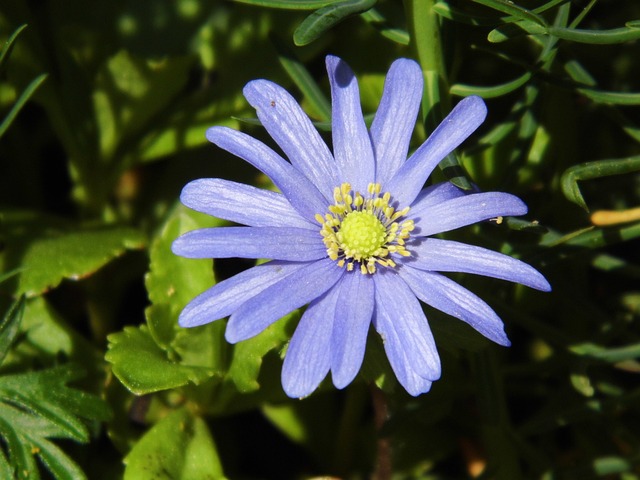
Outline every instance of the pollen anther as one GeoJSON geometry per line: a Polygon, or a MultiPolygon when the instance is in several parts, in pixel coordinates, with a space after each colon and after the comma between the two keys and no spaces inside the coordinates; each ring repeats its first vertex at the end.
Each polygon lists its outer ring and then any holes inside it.
{"type": "Polygon", "coordinates": [[[326,247],[328,256],[350,272],[354,270],[354,264],[358,263],[361,274],[374,274],[378,266],[394,268],[396,264],[388,255],[397,254],[404,257],[410,256],[410,252],[404,246],[414,227],[413,220],[397,221],[409,213],[409,206],[397,211],[391,204],[392,200],[390,192],[381,193],[383,188],[377,182],[368,185],[366,198],[359,192],[353,192],[350,183],[344,183],[339,187],[335,188],[333,194],[335,203],[328,208],[329,212],[324,215],[316,214],[315,219],[321,226],[320,232],[326,247]]]}

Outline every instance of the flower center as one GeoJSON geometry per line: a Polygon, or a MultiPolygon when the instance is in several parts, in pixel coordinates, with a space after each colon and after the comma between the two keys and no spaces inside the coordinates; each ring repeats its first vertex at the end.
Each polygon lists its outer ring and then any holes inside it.
{"type": "Polygon", "coordinates": [[[381,194],[381,184],[369,184],[367,198],[358,192],[353,192],[349,183],[344,183],[334,189],[334,204],[329,207],[329,212],[324,215],[316,214],[315,218],[321,225],[320,233],[327,248],[327,255],[341,267],[346,267],[348,271],[352,271],[355,263],[359,263],[361,274],[374,274],[378,265],[395,268],[396,264],[390,257],[393,252],[402,256],[410,256],[404,245],[414,227],[413,220],[397,221],[408,213],[409,207],[398,211],[390,205],[391,194],[387,193],[381,194]]]}

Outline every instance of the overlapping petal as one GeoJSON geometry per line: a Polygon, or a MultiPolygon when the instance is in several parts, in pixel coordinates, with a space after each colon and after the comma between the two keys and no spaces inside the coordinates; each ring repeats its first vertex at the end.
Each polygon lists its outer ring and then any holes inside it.
{"type": "Polygon", "coordinates": [[[267,190],[218,178],[206,178],[192,181],[183,188],[180,199],[183,204],[192,209],[212,216],[249,226],[262,227],[266,226],[283,227],[309,228],[317,231],[317,225],[301,217],[298,213],[281,194],[267,190]]]}
{"type": "Polygon", "coordinates": [[[429,271],[457,272],[477,274],[506,280],[522,284],[538,290],[549,291],[551,288],[547,280],[536,269],[521,261],[503,254],[479,247],[453,241],[430,238],[425,238],[411,245],[409,249],[412,253],[411,262],[407,262],[411,267],[429,271]]]}
{"type": "Polygon", "coordinates": [[[412,368],[411,359],[407,356],[404,345],[396,332],[391,318],[386,315],[382,315],[379,310],[375,310],[373,322],[375,327],[382,338],[385,351],[389,360],[391,366],[399,382],[411,396],[416,396],[429,391],[433,382],[418,375],[412,368]]]}
{"type": "Polygon", "coordinates": [[[277,260],[304,261],[311,261],[326,257],[326,248],[317,232],[306,228],[254,227],[219,227],[195,230],[187,232],[173,242],[172,250],[175,254],[189,258],[267,258],[277,260]]]}
{"type": "Polygon", "coordinates": [[[304,397],[313,392],[325,377],[330,369],[332,347],[332,330],[337,309],[338,298],[340,293],[339,289],[334,287],[330,289],[309,305],[302,317],[289,344],[282,368],[282,383],[284,391],[289,397],[296,398],[304,397]]]}
{"type": "Polygon", "coordinates": [[[417,63],[408,59],[398,59],[392,64],[386,77],[383,93],[381,100],[370,129],[370,135],[376,160],[376,182],[386,186],[387,182],[401,165],[405,162],[418,111],[423,90],[423,81],[421,69],[417,63]]]}
{"type": "Polygon", "coordinates": [[[306,264],[281,280],[265,289],[241,305],[230,317],[225,334],[227,341],[234,343],[253,337],[262,331],[274,322],[290,312],[307,304],[324,293],[338,281],[344,273],[344,269],[339,268],[332,260],[326,258],[306,264]]]}
{"type": "Polygon", "coordinates": [[[249,269],[218,283],[195,298],[183,309],[179,317],[179,325],[183,327],[196,327],[229,316],[241,305],[260,292],[283,279],[290,274],[303,267],[307,263],[273,261],[249,269]]]}
{"type": "Polygon", "coordinates": [[[207,139],[221,148],[243,159],[267,175],[282,192],[289,202],[299,213],[302,217],[312,219],[316,213],[325,211],[328,205],[327,200],[313,184],[298,170],[261,142],[241,132],[225,127],[212,127],[207,132],[207,139]]]}
{"type": "Polygon", "coordinates": [[[376,309],[376,317],[385,324],[390,325],[386,330],[387,335],[392,329],[404,350],[404,354],[412,369],[419,376],[432,381],[437,380],[441,373],[441,365],[435,342],[426,318],[416,297],[407,285],[395,271],[387,271],[374,276],[376,309]],[[401,309],[396,308],[401,305],[401,309]]]}
{"type": "MultiPolygon", "coordinates": [[[[217,126],[206,132],[209,140],[264,172],[283,193],[271,192],[221,179],[201,179],[186,185],[181,198],[184,204],[204,213],[246,225],[191,231],[174,241],[173,251],[183,256],[199,258],[247,257],[273,259],[268,263],[248,270],[218,284],[190,302],[179,317],[181,326],[197,326],[230,315],[225,337],[232,343],[251,338],[285,315],[308,304],[292,338],[283,364],[282,381],[285,392],[292,397],[303,397],[311,393],[331,370],[334,384],[340,389],[352,382],[363,363],[370,321],[383,338],[385,351],[398,380],[412,396],[426,392],[441,375],[440,358],[420,300],[469,324],[483,335],[502,345],[510,345],[500,318],[482,299],[436,271],[473,273],[521,283],[542,290],[551,289],[545,278],[529,265],[502,254],[474,246],[425,237],[495,217],[526,214],[526,205],[510,194],[466,192],[447,182],[422,189],[434,167],[477,128],[487,114],[480,97],[464,98],[418,150],[405,162],[422,90],[422,71],[414,61],[401,59],[393,63],[386,80],[383,95],[370,131],[366,127],[360,106],[358,84],[351,68],[339,58],[328,56],[326,62],[332,94],[333,155],[294,98],[276,84],[262,79],[251,82],[243,90],[264,126],[285,153],[290,163],[259,141],[240,132],[217,126]],[[392,254],[398,266],[381,266],[372,275],[348,270],[329,258],[315,215],[328,213],[334,188],[349,182],[353,190],[364,193],[371,182],[381,183],[384,192],[389,192],[393,208],[411,207],[407,218],[416,223],[407,243],[408,257],[392,254]]],[[[340,245],[335,255],[343,260],[350,245],[340,245]]]]}
{"type": "Polygon", "coordinates": [[[368,331],[374,308],[374,283],[372,277],[368,275],[344,275],[336,289],[340,291],[338,303],[340,307],[336,311],[332,334],[331,368],[333,384],[338,388],[344,388],[354,379],[360,369],[364,357],[368,331]]]}
{"type": "Polygon", "coordinates": [[[375,180],[375,164],[373,150],[361,109],[358,84],[354,73],[346,63],[337,57],[327,55],[326,66],[331,86],[332,106],[332,132],[334,156],[341,174],[341,183],[346,182],[350,183],[355,191],[366,192],[367,186],[375,180]]]}
{"type": "Polygon", "coordinates": [[[474,294],[457,283],[438,273],[423,271],[406,266],[399,270],[399,274],[408,285],[416,296],[423,302],[468,324],[484,336],[497,343],[504,346],[509,346],[510,342],[505,334],[503,323],[494,311],[482,300],[474,294]]]}
{"type": "Polygon", "coordinates": [[[394,192],[394,198],[399,201],[401,205],[410,205],[420,192],[425,182],[436,166],[442,160],[472,134],[484,120],[487,112],[484,102],[480,97],[470,96],[461,100],[433,132],[429,137],[397,171],[385,188],[388,191],[394,192]]]}
{"type": "Polygon", "coordinates": [[[334,187],[339,184],[336,165],[333,157],[327,146],[306,114],[292,96],[280,86],[272,82],[262,79],[249,82],[242,91],[249,102],[255,109],[262,124],[287,156],[293,165],[303,173],[324,195],[327,200],[332,201],[334,187]]]}
{"type": "Polygon", "coordinates": [[[517,196],[499,192],[486,192],[473,194],[444,201],[434,205],[430,205],[426,209],[424,204],[419,206],[412,206],[410,218],[414,219],[416,226],[416,234],[426,236],[445,232],[500,216],[524,215],[527,211],[526,205],[517,196]]]}

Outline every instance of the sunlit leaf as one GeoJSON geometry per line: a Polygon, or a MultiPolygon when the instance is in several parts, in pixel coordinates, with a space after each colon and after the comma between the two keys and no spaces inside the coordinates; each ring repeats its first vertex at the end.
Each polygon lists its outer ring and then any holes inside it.
{"type": "Polygon", "coordinates": [[[626,174],[640,170],[640,155],[621,159],[609,159],[589,162],[573,166],[568,169],[562,174],[561,181],[562,190],[566,198],[584,209],[588,212],[588,208],[579,188],[578,181],[594,179],[614,175],[626,174]]]}
{"type": "Polygon", "coordinates": [[[17,278],[17,294],[25,294],[30,298],[58,285],[63,279],[79,280],[90,275],[113,259],[121,255],[128,249],[139,249],[145,244],[145,238],[140,232],[132,228],[115,226],[82,226],[57,218],[43,215],[33,212],[7,212],[4,217],[5,237],[4,235],[5,249],[0,254],[0,265],[4,269],[14,268],[20,264],[21,270],[17,278]]]}
{"type": "Polygon", "coordinates": [[[121,332],[112,334],[108,337],[109,343],[109,349],[104,358],[112,364],[112,370],[125,387],[137,395],[179,387],[191,383],[198,384],[213,376],[216,372],[208,368],[185,365],[169,359],[167,353],[158,346],[151,336],[148,327],[144,326],[138,327],[127,327],[121,332]]]}
{"type": "Polygon", "coordinates": [[[179,480],[216,480],[225,478],[222,467],[213,438],[204,420],[196,416],[187,409],[181,409],[173,412],[159,422],[145,434],[124,459],[126,466],[124,480],[154,479],[179,480]]]}
{"type": "Polygon", "coordinates": [[[327,31],[350,16],[365,12],[374,6],[378,0],[344,0],[326,6],[316,11],[306,18],[299,26],[294,33],[294,43],[299,46],[307,45],[318,38],[327,31]]]}

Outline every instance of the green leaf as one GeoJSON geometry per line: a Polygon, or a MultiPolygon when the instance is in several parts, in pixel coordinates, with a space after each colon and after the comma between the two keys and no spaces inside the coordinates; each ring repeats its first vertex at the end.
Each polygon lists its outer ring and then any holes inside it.
{"type": "Polygon", "coordinates": [[[284,317],[257,336],[239,343],[234,347],[233,355],[227,376],[234,384],[238,391],[245,393],[256,391],[260,388],[258,377],[265,355],[272,350],[282,347],[291,336],[293,329],[293,323],[300,319],[297,311],[284,317]]]}
{"type": "Polygon", "coordinates": [[[408,46],[410,42],[410,37],[407,31],[403,29],[391,26],[383,15],[375,8],[371,8],[371,9],[361,14],[362,18],[370,25],[377,29],[381,35],[401,45],[408,46]]]}
{"type": "Polygon", "coordinates": [[[296,56],[295,54],[286,44],[275,37],[272,38],[278,52],[278,60],[289,76],[304,95],[306,100],[310,103],[311,108],[316,112],[322,122],[331,122],[331,104],[312,76],[296,56]]]}
{"type": "Polygon", "coordinates": [[[189,57],[170,57],[158,62],[146,61],[135,57],[125,51],[120,51],[107,61],[98,75],[93,98],[100,138],[100,147],[103,158],[110,158],[123,141],[143,130],[153,117],[159,114],[182,89],[188,78],[188,73],[194,60],[189,57]]]}
{"type": "Polygon", "coordinates": [[[27,24],[23,24],[15,30],[5,42],[0,52],[0,70],[2,69],[6,60],[11,54],[13,48],[18,37],[25,28],[27,28],[27,24]]]}
{"type": "Polygon", "coordinates": [[[0,124],[0,137],[2,137],[19,112],[47,77],[47,74],[41,74],[29,83],[29,84],[21,94],[0,124]]]}
{"type": "Polygon", "coordinates": [[[532,11],[518,5],[511,1],[505,0],[472,0],[476,3],[481,4],[512,16],[523,21],[527,21],[542,26],[546,26],[547,23],[543,16],[538,15],[532,11]]]}
{"type": "Polygon", "coordinates": [[[531,72],[527,72],[510,81],[501,84],[488,87],[467,85],[465,84],[455,84],[450,87],[450,94],[465,97],[471,95],[478,95],[485,99],[503,96],[516,90],[527,83],[531,79],[533,74],[531,72]]]}
{"type": "Polygon", "coordinates": [[[365,12],[374,6],[378,0],[344,0],[346,1],[336,2],[319,9],[307,17],[298,27],[294,33],[294,43],[298,46],[304,46],[314,41],[327,31],[350,16],[365,12]]]}
{"type": "Polygon", "coordinates": [[[147,326],[138,327],[127,327],[121,332],[109,335],[109,348],[105,356],[106,360],[112,364],[113,372],[127,389],[137,395],[179,387],[191,383],[198,384],[216,374],[214,369],[185,365],[169,359],[166,352],[159,347],[153,339],[147,326]]]}
{"type": "Polygon", "coordinates": [[[19,331],[21,321],[24,313],[25,297],[21,296],[19,299],[12,303],[8,310],[5,314],[0,324],[0,365],[2,364],[19,331]]]}
{"type": "Polygon", "coordinates": [[[186,409],[181,409],[171,413],[152,428],[140,439],[124,460],[126,467],[123,480],[155,479],[160,480],[212,480],[225,478],[215,443],[205,422],[200,418],[194,415],[186,409]]]}
{"type": "Polygon", "coordinates": [[[177,323],[178,316],[187,303],[215,283],[213,272],[213,262],[209,259],[202,260],[185,258],[175,255],[171,250],[171,244],[180,235],[188,231],[200,228],[220,226],[223,222],[210,216],[199,213],[178,204],[168,217],[159,234],[152,242],[150,248],[150,269],[145,278],[145,283],[151,305],[145,312],[150,333],[157,344],[164,349],[168,349],[180,329],[177,323]]]}
{"type": "Polygon", "coordinates": [[[95,396],[65,385],[84,376],[84,370],[71,365],[67,365],[42,371],[0,376],[0,434],[8,448],[10,462],[14,470],[22,475],[27,474],[29,478],[40,478],[34,458],[38,457],[47,469],[58,479],[79,479],[86,478],[80,468],[63,451],[49,440],[53,438],[67,439],[82,443],[90,441],[86,420],[103,421],[109,419],[110,413],[105,401],[95,396]]]}
{"type": "Polygon", "coordinates": [[[139,249],[145,244],[145,237],[138,231],[128,227],[110,226],[87,226],[77,225],[57,218],[30,212],[5,212],[4,217],[5,236],[4,234],[5,249],[0,255],[0,268],[9,269],[21,266],[22,270],[17,278],[18,283],[15,292],[30,297],[38,295],[56,286],[64,279],[77,280],[88,276],[117,257],[122,255],[127,249],[139,249]]]}
{"type": "Polygon", "coordinates": [[[621,347],[615,347],[613,348],[601,346],[591,343],[582,344],[571,346],[570,349],[575,354],[605,361],[605,362],[614,363],[622,362],[635,359],[640,359],[640,343],[628,345],[621,347]]]}
{"type": "Polygon", "coordinates": [[[634,172],[640,170],[640,155],[621,159],[610,159],[588,162],[571,167],[562,174],[561,181],[562,190],[566,198],[570,201],[578,205],[588,212],[589,210],[579,189],[578,181],[599,178],[607,176],[624,174],[634,172]]]}
{"type": "Polygon", "coordinates": [[[233,0],[234,2],[269,8],[296,10],[313,10],[327,6],[336,3],[340,2],[340,0],[233,0]]]}

